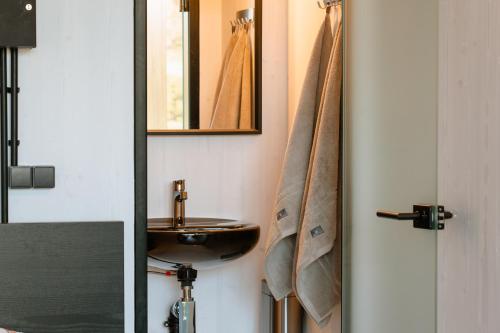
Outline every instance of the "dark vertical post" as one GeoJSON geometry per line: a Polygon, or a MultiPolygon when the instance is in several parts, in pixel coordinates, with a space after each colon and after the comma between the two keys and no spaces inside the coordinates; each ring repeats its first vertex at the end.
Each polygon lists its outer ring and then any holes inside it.
{"type": "Polygon", "coordinates": [[[0,131],[1,129],[0,138],[0,171],[1,193],[1,223],[4,224],[8,223],[8,149],[8,136],[7,121],[8,121],[7,112],[7,52],[6,48],[1,48],[0,51],[0,131]]]}
{"type": "Polygon", "coordinates": [[[255,97],[254,95],[255,107],[254,111],[255,115],[255,129],[258,130],[258,133],[262,133],[263,128],[262,127],[262,55],[263,33],[263,4],[262,0],[256,0],[255,3],[255,71],[255,97]]]}
{"type": "Polygon", "coordinates": [[[135,328],[134,333],[148,333],[147,312],[147,234],[147,121],[147,43],[146,39],[147,21],[147,0],[134,0],[135,10],[135,32],[134,41],[135,47],[134,68],[134,109],[135,127],[134,125],[135,185],[135,328]]]}
{"type": "MultiPolygon", "coordinates": [[[[184,66],[189,66],[189,87],[188,92],[184,91],[184,94],[189,93],[189,129],[200,129],[200,69],[200,7],[199,0],[191,0],[189,3],[189,45],[187,46],[189,50],[189,59],[185,59],[184,66]]],[[[184,108],[184,114],[186,114],[186,110],[184,108]]]]}
{"type": "Polygon", "coordinates": [[[18,166],[18,148],[19,144],[18,135],[18,48],[11,48],[11,138],[10,142],[11,154],[11,161],[10,159],[11,166],[18,166]]]}

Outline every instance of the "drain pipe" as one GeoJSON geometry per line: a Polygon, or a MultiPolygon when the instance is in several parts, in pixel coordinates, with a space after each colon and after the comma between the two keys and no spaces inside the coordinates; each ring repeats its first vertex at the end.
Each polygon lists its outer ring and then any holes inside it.
{"type": "Polygon", "coordinates": [[[279,301],[275,301],[274,308],[273,333],[303,333],[303,310],[299,302],[294,294],[291,294],[279,301]]]}
{"type": "Polygon", "coordinates": [[[261,332],[266,333],[303,333],[303,325],[304,311],[297,298],[293,293],[287,296],[280,301],[276,301],[269,289],[265,280],[262,280],[262,294],[265,300],[266,307],[264,315],[264,320],[265,322],[261,328],[261,332]]]}

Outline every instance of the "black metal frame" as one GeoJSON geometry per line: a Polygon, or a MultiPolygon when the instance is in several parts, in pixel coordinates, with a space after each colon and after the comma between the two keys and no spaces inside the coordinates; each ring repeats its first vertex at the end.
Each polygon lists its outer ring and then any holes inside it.
{"type": "Polygon", "coordinates": [[[135,333],[147,333],[148,329],[147,322],[147,138],[146,134],[147,130],[147,48],[146,37],[147,27],[146,23],[147,11],[147,0],[134,0],[134,114],[134,143],[135,215],[135,236],[134,240],[135,246],[135,289],[135,333]]]}
{"type": "Polygon", "coordinates": [[[18,166],[18,149],[19,145],[18,132],[18,96],[19,92],[18,81],[18,48],[14,47],[10,47],[10,71],[10,87],[8,86],[7,73],[8,72],[7,61],[8,56],[7,47],[0,47],[0,127],[1,131],[0,138],[0,163],[1,201],[0,205],[1,215],[1,223],[6,225],[9,221],[9,211],[8,207],[9,199],[9,145],[10,147],[10,165],[15,167],[18,166]],[[9,92],[11,94],[10,105],[11,110],[10,117],[10,133],[11,137],[8,141],[8,126],[9,114],[7,101],[9,92]]]}
{"type": "MultiPolygon", "coordinates": [[[[189,38],[190,48],[190,66],[189,70],[190,82],[190,86],[189,90],[190,94],[189,101],[190,105],[189,116],[190,130],[161,130],[147,131],[147,135],[155,136],[176,135],[249,135],[262,134],[262,16],[262,0],[255,0],[255,97],[255,109],[254,111],[255,129],[251,130],[200,130],[199,116],[200,104],[199,98],[200,88],[200,22],[200,11],[199,0],[190,0],[189,7],[189,28],[190,34],[189,38]]],[[[146,40],[146,34],[142,37],[146,40]]]]}
{"type": "Polygon", "coordinates": [[[200,7],[199,0],[190,0],[189,3],[189,76],[189,123],[191,129],[200,129],[200,102],[199,98],[200,92],[200,52],[200,7]]]}
{"type": "Polygon", "coordinates": [[[11,48],[10,57],[11,55],[11,85],[10,89],[11,97],[11,138],[9,142],[10,150],[11,154],[10,165],[13,166],[18,166],[18,150],[19,146],[18,131],[18,96],[19,92],[18,81],[18,48],[11,48]]]}
{"type": "Polygon", "coordinates": [[[7,123],[8,119],[7,88],[7,48],[0,48],[0,128],[1,132],[0,137],[0,171],[1,193],[1,223],[4,224],[8,223],[8,148],[8,127],[7,123]]]}
{"type": "Polygon", "coordinates": [[[263,77],[262,72],[262,64],[263,24],[263,4],[262,0],[255,0],[255,13],[256,17],[255,24],[255,119],[255,128],[257,131],[257,133],[248,133],[251,134],[262,134],[262,81],[263,77]]]}

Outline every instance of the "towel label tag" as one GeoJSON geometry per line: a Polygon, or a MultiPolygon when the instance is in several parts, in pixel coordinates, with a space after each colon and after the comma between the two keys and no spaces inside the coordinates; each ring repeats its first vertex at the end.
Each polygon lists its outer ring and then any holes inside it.
{"type": "Polygon", "coordinates": [[[284,218],[288,216],[288,214],[286,210],[287,209],[283,209],[277,213],[277,221],[279,221],[284,218]]]}
{"type": "Polygon", "coordinates": [[[324,231],[322,227],[320,226],[313,228],[310,232],[313,238],[314,238],[324,233],[324,231]]]}

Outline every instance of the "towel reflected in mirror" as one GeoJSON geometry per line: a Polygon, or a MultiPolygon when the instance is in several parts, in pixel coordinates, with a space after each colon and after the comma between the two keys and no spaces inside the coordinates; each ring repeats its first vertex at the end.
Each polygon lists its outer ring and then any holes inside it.
{"type": "Polygon", "coordinates": [[[253,58],[252,41],[249,32],[251,28],[250,24],[239,28],[234,33],[228,48],[225,54],[225,58],[222,67],[215,99],[215,104],[210,127],[212,129],[250,129],[254,128],[253,119],[253,58]]]}

